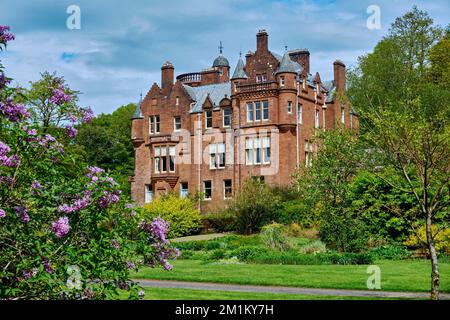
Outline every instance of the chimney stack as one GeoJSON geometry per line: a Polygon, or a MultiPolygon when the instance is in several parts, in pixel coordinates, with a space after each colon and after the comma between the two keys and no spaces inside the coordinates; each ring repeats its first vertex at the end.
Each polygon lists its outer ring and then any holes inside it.
{"type": "Polygon", "coordinates": [[[265,29],[262,29],[258,31],[257,36],[257,52],[267,52],[268,50],[268,35],[265,29]]]}
{"type": "Polygon", "coordinates": [[[171,88],[173,86],[174,78],[174,67],[171,62],[167,61],[161,68],[161,88],[164,90],[171,88]]]}
{"type": "Polygon", "coordinates": [[[334,84],[338,91],[339,90],[345,90],[346,88],[345,68],[346,68],[345,64],[340,60],[336,60],[333,65],[334,67],[334,84]]]}

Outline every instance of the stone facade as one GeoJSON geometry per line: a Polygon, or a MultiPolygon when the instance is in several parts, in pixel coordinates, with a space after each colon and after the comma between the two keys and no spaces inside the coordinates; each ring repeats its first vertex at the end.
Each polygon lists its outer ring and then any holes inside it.
{"type": "Polygon", "coordinates": [[[231,77],[228,61],[222,54],[214,60],[212,67],[203,71],[184,74],[174,77],[174,67],[169,61],[161,67],[161,87],[155,83],[140,102],[132,119],[132,130],[131,137],[135,152],[135,173],[130,179],[133,198],[139,206],[164,193],[173,191],[182,195],[201,193],[206,198],[198,204],[203,211],[218,209],[226,205],[227,199],[232,198],[247,179],[259,178],[271,185],[288,185],[291,181],[291,176],[298,163],[307,163],[317,148],[311,141],[316,130],[331,129],[341,125],[358,130],[358,117],[345,102],[345,66],[339,59],[334,64],[334,80],[322,81],[318,72],[314,76],[309,73],[310,63],[310,52],[304,49],[286,51],[282,57],[270,51],[268,45],[268,33],[261,29],[257,35],[257,48],[255,52],[249,51],[245,56],[245,63],[241,58],[231,77]]]}

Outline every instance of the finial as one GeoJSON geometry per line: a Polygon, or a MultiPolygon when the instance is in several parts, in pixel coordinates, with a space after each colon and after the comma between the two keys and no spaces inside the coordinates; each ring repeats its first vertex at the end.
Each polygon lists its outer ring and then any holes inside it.
{"type": "Polygon", "coordinates": [[[240,49],[239,54],[239,58],[243,57],[242,56],[242,51],[240,49]]]}
{"type": "Polygon", "coordinates": [[[141,88],[140,97],[141,102],[142,101],[143,95],[142,90],[141,88]]]}
{"type": "Polygon", "coordinates": [[[222,41],[220,41],[219,49],[221,56],[222,54],[223,45],[222,47],[222,41]]]}
{"type": "Polygon", "coordinates": [[[289,46],[285,45],[285,51],[287,51],[288,47],[289,46]]]}

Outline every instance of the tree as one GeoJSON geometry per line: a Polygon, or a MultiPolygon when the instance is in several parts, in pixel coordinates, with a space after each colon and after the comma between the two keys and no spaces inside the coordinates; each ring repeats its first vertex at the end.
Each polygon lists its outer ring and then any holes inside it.
{"type": "Polygon", "coordinates": [[[131,118],[135,108],[134,103],[120,107],[111,114],[101,114],[96,117],[89,123],[85,123],[78,127],[78,133],[76,143],[83,148],[88,163],[104,168],[116,179],[124,193],[130,195],[130,185],[127,177],[132,174],[134,165],[133,148],[130,137],[131,127],[131,118]]]}
{"type": "MultiPolygon", "coordinates": [[[[33,112],[17,101],[29,101],[23,90],[9,87],[10,79],[5,76],[0,66],[0,177],[0,299],[106,299],[118,293],[118,289],[128,290],[132,299],[142,295],[144,291],[138,292],[138,285],[130,279],[130,270],[143,265],[160,265],[169,271],[172,267],[167,260],[177,255],[178,251],[171,247],[166,237],[169,228],[163,219],[141,220],[127,197],[123,197],[117,183],[100,168],[92,166],[87,167],[70,153],[65,152],[73,145],[73,130],[55,130],[56,136],[47,133],[51,125],[53,130],[61,119],[68,119],[74,125],[82,120],[58,104],[62,96],[51,87],[39,86],[42,96],[56,97],[54,104],[61,107],[56,114],[44,120],[29,115],[33,112]]],[[[4,30],[10,30],[0,25],[0,45],[5,43],[4,30]]],[[[91,113],[83,113],[83,117],[89,117],[91,113]]]]}
{"type": "Polygon", "coordinates": [[[237,223],[238,229],[241,233],[248,234],[259,231],[263,225],[269,223],[272,219],[276,210],[279,206],[280,200],[278,196],[274,195],[271,189],[261,181],[258,179],[249,179],[244,183],[234,201],[231,205],[231,210],[235,212],[237,219],[237,223]]]}
{"type": "Polygon", "coordinates": [[[303,202],[311,205],[310,209],[311,213],[315,211],[319,218],[319,228],[321,239],[329,245],[343,252],[354,251],[359,251],[365,248],[366,234],[365,227],[358,213],[351,207],[352,195],[352,183],[362,167],[364,153],[357,135],[354,131],[343,128],[339,128],[334,130],[317,132],[314,142],[319,148],[317,155],[313,160],[311,166],[301,166],[295,176],[297,187],[300,191],[303,202]]]}
{"type": "Polygon", "coordinates": [[[434,26],[431,18],[424,12],[414,7],[411,11],[396,19],[389,33],[375,48],[374,52],[359,59],[358,67],[349,74],[349,95],[351,103],[361,114],[361,122],[366,138],[379,161],[374,167],[390,166],[401,176],[408,189],[401,187],[393,181],[388,180],[390,184],[406,193],[413,195],[417,209],[417,214],[410,217],[412,224],[419,223],[425,226],[427,242],[432,268],[431,277],[431,299],[439,299],[439,270],[433,228],[434,223],[448,223],[449,215],[450,151],[450,116],[448,88],[443,87],[430,80],[430,53],[433,57],[433,48],[442,35],[441,29],[434,26]],[[383,75],[383,70],[390,71],[383,75]],[[395,80],[390,79],[391,74],[395,80]]]}

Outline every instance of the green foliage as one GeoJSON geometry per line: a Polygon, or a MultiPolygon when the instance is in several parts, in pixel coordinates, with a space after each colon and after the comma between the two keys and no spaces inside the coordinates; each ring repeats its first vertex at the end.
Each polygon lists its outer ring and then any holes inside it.
{"type": "Polygon", "coordinates": [[[244,261],[253,263],[270,264],[297,265],[312,265],[335,264],[345,265],[356,264],[371,264],[373,261],[371,255],[362,253],[329,253],[307,254],[298,253],[297,251],[275,251],[255,252],[248,255],[244,261]]]}
{"type": "Polygon", "coordinates": [[[405,259],[411,257],[411,252],[408,251],[406,247],[403,246],[398,244],[381,246],[371,249],[370,253],[374,259],[400,260],[405,259]]]}
{"type": "Polygon", "coordinates": [[[202,217],[203,224],[207,230],[211,228],[218,232],[226,232],[235,231],[237,227],[236,226],[236,215],[228,210],[217,213],[210,213],[202,217]]]}
{"type": "Polygon", "coordinates": [[[195,202],[188,198],[182,198],[172,194],[168,194],[158,198],[151,202],[144,205],[142,213],[144,218],[149,219],[160,216],[161,217],[170,224],[169,231],[169,237],[175,237],[191,235],[199,230],[201,223],[201,218],[200,213],[196,206],[195,202]]]}
{"type": "Polygon", "coordinates": [[[280,199],[271,192],[270,188],[260,181],[256,179],[250,179],[245,182],[237,196],[232,206],[232,210],[236,213],[237,221],[238,231],[242,233],[249,234],[259,231],[262,226],[268,223],[272,220],[275,211],[279,205],[280,199]]]}
{"type": "Polygon", "coordinates": [[[257,256],[260,254],[265,253],[263,252],[267,251],[260,247],[256,246],[245,246],[238,248],[231,252],[230,256],[236,256],[240,261],[244,261],[244,262],[248,261],[253,260],[253,257],[257,256]]]}
{"type": "Polygon", "coordinates": [[[133,103],[120,107],[111,114],[101,114],[94,118],[91,123],[82,124],[78,129],[78,134],[76,140],[77,145],[81,146],[84,154],[88,163],[101,167],[108,171],[116,180],[125,194],[130,195],[130,184],[128,180],[128,176],[133,174],[134,165],[133,148],[130,137],[131,127],[131,118],[136,107],[133,103]]]}
{"type": "MultiPolygon", "coordinates": [[[[450,228],[446,228],[442,226],[432,225],[432,232],[434,239],[435,245],[437,252],[444,254],[450,254],[450,228]]],[[[428,254],[427,239],[424,225],[422,226],[414,233],[412,233],[404,243],[408,247],[414,249],[420,249],[423,254],[428,254]]]]}
{"type": "Polygon", "coordinates": [[[264,244],[269,248],[273,250],[277,250],[282,251],[287,249],[291,247],[289,240],[285,234],[283,225],[274,222],[261,228],[260,236],[264,244]]]}
{"type": "Polygon", "coordinates": [[[327,251],[326,246],[322,241],[318,240],[311,242],[304,245],[300,247],[300,252],[307,254],[312,254],[323,253],[327,251]]]}

